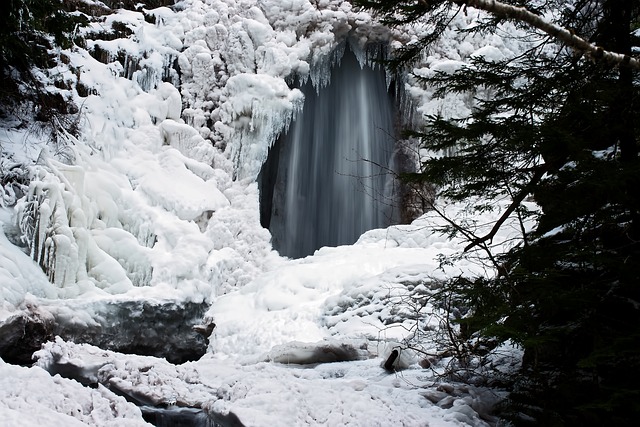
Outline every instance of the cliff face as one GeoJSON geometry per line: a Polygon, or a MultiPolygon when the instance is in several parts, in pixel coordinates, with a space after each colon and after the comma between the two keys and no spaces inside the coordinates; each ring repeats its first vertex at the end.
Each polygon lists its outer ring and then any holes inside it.
{"type": "MultiPolygon", "coordinates": [[[[455,94],[439,104],[409,76],[380,75],[374,86],[346,98],[368,98],[321,122],[315,131],[303,119],[315,115],[299,87],[308,82],[306,98],[316,99],[315,91],[327,90],[338,58],[335,54],[348,39],[357,60],[344,58],[354,76],[381,54],[365,47],[384,43],[390,54],[419,33],[417,28],[388,30],[369,15],[342,1],[240,2],[229,0],[188,0],[166,7],[156,2],[115,4],[80,0],[64,2],[64,13],[81,23],[67,32],[64,45],[42,30],[47,60],[28,69],[35,87],[16,79],[20,88],[54,101],[40,104],[36,96],[4,106],[1,173],[4,232],[7,238],[1,266],[6,282],[2,289],[3,308],[9,313],[22,310],[28,295],[67,302],[87,298],[157,299],[178,302],[211,303],[219,296],[237,290],[284,261],[271,247],[272,235],[259,224],[259,191],[255,181],[273,143],[288,130],[295,115],[300,117],[289,134],[302,127],[311,136],[342,128],[349,143],[364,134],[393,134],[388,116],[380,124],[353,129],[352,113],[363,113],[372,103],[381,106],[394,76],[395,98],[408,122],[419,123],[419,115],[435,111],[453,115],[468,104],[455,94]],[[34,261],[24,268],[25,255],[34,261]]],[[[273,234],[276,242],[288,235],[305,243],[305,230],[327,235],[304,222],[311,217],[321,218],[328,230],[351,229],[349,239],[319,240],[303,254],[323,245],[353,242],[366,228],[384,226],[388,216],[363,228],[347,222],[386,209],[360,209],[367,199],[385,205],[386,185],[365,183],[339,203],[328,199],[309,205],[292,201],[278,205],[289,192],[282,181],[271,216],[281,218],[285,208],[297,213],[299,221],[281,220],[273,234]],[[322,213],[312,206],[329,208],[340,203],[352,205],[350,213],[322,213]]],[[[471,56],[482,41],[457,35],[443,45],[437,45],[416,74],[445,71],[471,56]]],[[[340,143],[334,156],[350,164],[387,165],[392,148],[379,148],[379,156],[340,143]]],[[[307,160],[295,160],[304,178],[312,172],[305,165],[310,157],[330,156],[328,145],[318,139],[313,147],[296,148],[307,160]]],[[[329,164],[323,174],[379,180],[377,170],[342,170],[329,164]]],[[[358,85],[337,81],[336,95],[324,104],[328,111],[341,93],[358,85]]],[[[461,28],[473,21],[472,14],[451,22],[461,28]]],[[[411,158],[402,160],[405,166],[418,160],[414,149],[411,158]]],[[[309,188],[295,191],[317,195],[323,191],[309,188]]],[[[90,315],[73,320],[91,326],[90,315]]]]}
{"type": "MultiPolygon", "coordinates": [[[[31,63],[22,71],[8,63],[5,75],[15,76],[16,86],[24,96],[5,103],[2,128],[3,225],[13,254],[17,250],[21,255],[2,258],[8,282],[2,287],[4,309],[8,314],[24,310],[27,295],[34,295],[34,305],[45,305],[57,321],[55,330],[67,337],[109,335],[108,330],[125,326],[126,317],[83,306],[88,315],[74,318],[55,308],[55,304],[38,304],[39,297],[61,301],[71,311],[81,306],[77,302],[117,298],[124,308],[131,301],[159,299],[161,305],[209,304],[220,295],[245,285],[258,275],[282,261],[271,248],[269,232],[259,225],[256,178],[270,146],[287,127],[295,113],[301,111],[304,94],[288,85],[286,79],[311,80],[319,88],[329,83],[331,54],[357,26],[360,38],[354,38],[354,46],[386,36],[367,14],[356,13],[347,2],[327,2],[318,7],[305,0],[282,6],[279,2],[185,1],[175,7],[167,2],[66,2],[49,13],[72,18],[79,25],[61,30],[65,37],[59,40],[44,28],[37,34],[48,43],[43,48],[47,61],[31,63]],[[15,273],[30,256],[29,276],[15,273]]],[[[117,341],[81,339],[108,347],[117,341]]],[[[188,330],[202,310],[184,320],[188,330]]],[[[152,337],[138,347],[152,346],[152,337]]]]}

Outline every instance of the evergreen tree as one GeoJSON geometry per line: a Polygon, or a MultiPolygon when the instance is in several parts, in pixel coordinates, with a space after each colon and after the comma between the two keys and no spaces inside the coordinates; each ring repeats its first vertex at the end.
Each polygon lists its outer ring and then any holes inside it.
{"type": "Polygon", "coordinates": [[[522,368],[511,389],[508,410],[516,424],[530,422],[540,425],[631,425],[640,414],[640,386],[636,378],[640,368],[640,178],[638,148],[640,100],[637,61],[631,54],[637,43],[632,34],[640,22],[640,3],[634,0],[584,0],[562,1],[507,0],[494,2],[475,0],[405,1],[359,0],[358,4],[376,10],[391,26],[426,19],[435,30],[420,42],[405,48],[396,59],[395,66],[408,62],[440,36],[455,8],[477,5],[492,13],[475,30],[492,33],[503,19],[515,20],[539,39],[544,33],[548,38],[520,56],[493,63],[478,59],[457,72],[423,79],[423,84],[438,88],[437,96],[452,92],[473,93],[479,86],[492,96],[478,100],[470,116],[455,120],[431,116],[427,126],[419,135],[425,148],[454,154],[428,159],[421,174],[406,175],[405,179],[436,184],[440,197],[456,200],[510,196],[511,204],[487,235],[477,237],[459,225],[453,229],[470,237],[467,249],[487,246],[509,213],[529,214],[521,203],[530,196],[541,209],[534,230],[524,236],[523,244],[495,258],[496,278],[452,279],[452,286],[474,313],[463,321],[466,330],[499,342],[510,340],[525,349],[522,368]],[[539,17],[553,9],[557,22],[548,22],[539,17]]]}

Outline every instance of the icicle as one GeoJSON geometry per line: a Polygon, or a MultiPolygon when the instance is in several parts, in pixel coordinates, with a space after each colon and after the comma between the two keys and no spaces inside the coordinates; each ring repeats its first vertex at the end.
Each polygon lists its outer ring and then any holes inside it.
{"type": "Polygon", "coordinates": [[[317,93],[331,82],[331,71],[334,66],[338,66],[344,54],[346,46],[346,42],[342,42],[335,47],[329,55],[320,56],[314,59],[310,73],[310,79],[317,93]]]}
{"type": "Polygon", "coordinates": [[[302,108],[304,97],[298,89],[290,89],[283,80],[266,75],[241,74],[229,78],[225,90],[228,101],[222,105],[220,111],[223,118],[222,123],[216,123],[216,129],[226,137],[229,142],[228,147],[229,156],[235,166],[235,179],[256,178],[262,165],[267,157],[268,151],[283,130],[287,129],[296,113],[302,108]]]}

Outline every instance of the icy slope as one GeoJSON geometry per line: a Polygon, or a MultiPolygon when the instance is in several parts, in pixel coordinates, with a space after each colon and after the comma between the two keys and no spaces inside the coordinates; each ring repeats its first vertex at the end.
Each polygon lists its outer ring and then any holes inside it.
{"type": "MultiPolygon", "coordinates": [[[[312,79],[320,89],[330,78],[331,53],[351,31],[352,46],[390,38],[392,47],[413,41],[424,29],[417,26],[391,32],[378,25],[367,13],[355,11],[349,3],[335,0],[315,3],[303,0],[289,2],[216,0],[185,0],[170,8],[134,11],[121,10],[95,19],[90,27],[81,30],[87,45],[56,52],[60,62],[42,76],[80,107],[81,134],[76,138],[61,132],[56,146],[48,146],[12,123],[4,124],[2,146],[6,161],[29,166],[30,182],[25,196],[3,219],[13,236],[27,245],[29,254],[44,270],[55,289],[45,295],[56,298],[103,298],[113,294],[210,302],[283,262],[270,248],[268,232],[259,226],[255,177],[273,139],[285,128],[301,102],[301,92],[288,86],[285,79],[312,79]]],[[[457,15],[447,42],[433,47],[416,74],[445,69],[453,59],[459,63],[475,55],[510,55],[519,49],[518,43],[484,39],[454,32],[473,22],[475,14],[471,12],[457,15]]],[[[468,100],[455,98],[432,104],[429,91],[413,86],[410,76],[407,88],[419,112],[453,114],[457,108],[468,108],[468,100]]],[[[20,295],[14,294],[11,305],[19,304],[20,295]]]]}

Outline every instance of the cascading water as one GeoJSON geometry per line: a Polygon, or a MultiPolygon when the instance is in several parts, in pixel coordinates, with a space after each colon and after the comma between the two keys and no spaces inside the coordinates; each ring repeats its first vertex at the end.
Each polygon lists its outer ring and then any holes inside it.
{"type": "Polygon", "coordinates": [[[385,72],[382,68],[361,67],[353,53],[347,48],[339,66],[333,67],[330,85],[317,92],[309,82],[302,88],[305,98],[303,110],[296,118],[287,134],[278,141],[262,171],[261,182],[262,223],[272,232],[274,248],[282,255],[297,258],[311,254],[320,247],[354,243],[362,233],[368,230],[389,225],[391,214],[389,195],[385,191],[394,145],[393,104],[387,91],[385,72]]]}

